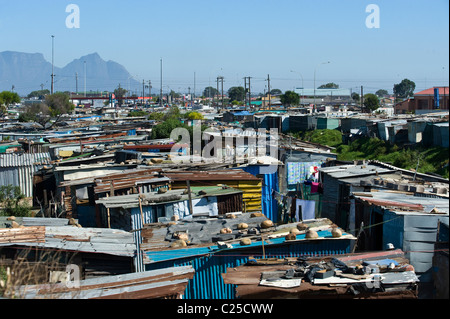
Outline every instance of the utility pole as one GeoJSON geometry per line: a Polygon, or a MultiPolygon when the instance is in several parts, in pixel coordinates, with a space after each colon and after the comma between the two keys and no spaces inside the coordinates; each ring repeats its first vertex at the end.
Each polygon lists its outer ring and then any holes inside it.
{"type": "Polygon", "coordinates": [[[251,82],[251,77],[248,77],[248,87],[249,103],[249,109],[251,109],[251,84],[250,80],[251,82]]]}
{"type": "Polygon", "coordinates": [[[161,57],[160,62],[160,80],[161,84],[160,91],[160,107],[162,107],[162,101],[163,95],[162,97],[163,91],[163,85],[162,78],[162,74],[163,62],[161,57]]]}
{"type": "Polygon", "coordinates": [[[363,105],[364,101],[363,92],[363,86],[361,86],[361,92],[360,101],[361,105],[361,109],[362,111],[364,106],[363,105]]]}
{"type": "Polygon", "coordinates": [[[224,100],[223,87],[224,79],[225,78],[221,77],[221,87],[222,103],[222,111],[224,108],[224,100]]]}
{"type": "Polygon", "coordinates": [[[152,87],[150,79],[148,82],[149,94],[149,98],[151,98],[151,91],[152,87]]]}
{"type": "Polygon", "coordinates": [[[219,94],[219,80],[221,83],[221,101],[222,99],[221,105],[221,109],[225,108],[224,107],[224,102],[223,87],[224,77],[222,76],[218,76],[217,79],[217,90],[219,94]]]}
{"type": "Polygon", "coordinates": [[[145,80],[143,80],[142,87],[143,88],[142,95],[143,101],[142,103],[144,106],[145,102],[145,80]]]}
{"type": "Polygon", "coordinates": [[[246,110],[247,107],[247,77],[244,77],[244,95],[245,93],[244,98],[244,106],[246,110]]]}
{"type": "Polygon", "coordinates": [[[77,71],[75,75],[76,81],[76,94],[78,94],[78,75],[77,71]]]}
{"type": "Polygon", "coordinates": [[[192,95],[191,97],[190,87],[188,87],[188,91],[189,99],[189,101],[190,99],[189,104],[192,109],[192,95]]]}
{"type": "Polygon", "coordinates": [[[56,36],[52,35],[51,38],[52,36],[52,67],[51,84],[51,94],[55,93],[54,92],[54,37],[56,36]]]}
{"type": "Polygon", "coordinates": [[[269,111],[271,108],[271,95],[270,90],[271,92],[270,87],[270,77],[268,73],[268,79],[267,77],[268,85],[268,101],[269,105],[268,103],[269,111]]]}
{"type": "Polygon", "coordinates": [[[251,86],[250,81],[251,77],[244,77],[245,93],[245,97],[244,102],[245,100],[245,106],[247,106],[247,78],[248,80],[248,103],[249,109],[251,106],[251,86]]]}
{"type": "MultiPolygon", "coordinates": [[[[219,78],[218,76],[216,80],[217,82],[217,95],[219,94],[219,78]]],[[[216,106],[218,106],[218,101],[217,102],[216,106]]],[[[218,97],[219,96],[217,96],[217,101],[218,99],[218,97]]]]}
{"type": "Polygon", "coordinates": [[[84,61],[84,95],[86,98],[86,61],[84,61]]]}
{"type": "Polygon", "coordinates": [[[193,96],[195,100],[196,85],[196,74],[194,71],[194,87],[193,96]]]}

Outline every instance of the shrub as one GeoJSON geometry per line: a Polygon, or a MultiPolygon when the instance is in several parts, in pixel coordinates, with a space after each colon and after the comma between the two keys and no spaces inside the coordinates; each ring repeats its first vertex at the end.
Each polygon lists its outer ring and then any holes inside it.
{"type": "Polygon", "coordinates": [[[22,201],[25,199],[25,195],[21,192],[20,187],[11,185],[5,186],[0,186],[0,204],[2,208],[0,212],[0,216],[7,216],[26,217],[30,216],[31,210],[30,206],[26,202],[22,201]]]}

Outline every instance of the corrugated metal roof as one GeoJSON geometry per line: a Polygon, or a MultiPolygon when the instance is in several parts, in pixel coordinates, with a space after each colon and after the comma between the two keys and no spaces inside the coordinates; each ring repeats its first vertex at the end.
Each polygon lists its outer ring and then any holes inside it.
{"type": "MultiPolygon", "coordinates": [[[[227,272],[227,269],[234,268],[246,263],[252,257],[258,259],[263,257],[261,243],[250,246],[244,246],[241,248],[216,250],[211,252],[194,256],[187,256],[183,258],[169,260],[147,264],[145,269],[160,269],[166,267],[192,265],[195,270],[194,278],[190,281],[185,291],[184,299],[232,299],[236,298],[236,285],[230,284],[225,284],[223,279],[222,274],[227,272]]],[[[328,237],[327,238],[315,240],[302,240],[264,245],[265,253],[266,258],[281,258],[307,256],[321,256],[347,254],[350,253],[352,238],[333,239],[328,237]]],[[[278,240],[283,242],[284,238],[278,240]]],[[[197,250],[196,253],[203,253],[197,250]]]]}
{"type": "Polygon", "coordinates": [[[42,243],[39,239],[29,240],[25,243],[12,240],[0,243],[0,246],[20,245],[22,246],[54,249],[83,252],[98,253],[112,255],[130,257],[134,257],[136,250],[136,246],[134,242],[132,233],[120,230],[97,228],[85,228],[61,226],[35,226],[31,227],[18,228],[18,232],[26,232],[30,229],[32,230],[38,227],[45,230],[45,239],[42,243]]]}
{"type": "Polygon", "coordinates": [[[395,170],[388,169],[373,165],[369,165],[344,165],[340,166],[319,168],[320,172],[327,174],[334,178],[345,178],[361,176],[366,175],[371,175],[387,173],[393,172],[395,170]]]}
{"type": "Polygon", "coordinates": [[[232,170],[210,171],[172,171],[164,172],[164,175],[168,177],[174,181],[188,181],[186,180],[195,181],[225,181],[232,180],[236,181],[243,180],[252,180],[256,181],[261,180],[251,174],[239,169],[234,169],[232,170]]]}
{"type": "Polygon", "coordinates": [[[51,160],[49,152],[45,153],[31,153],[15,154],[16,153],[9,154],[0,154],[0,167],[15,167],[32,166],[40,164],[49,164],[51,160]]]}
{"type": "Polygon", "coordinates": [[[134,299],[167,298],[179,297],[183,292],[189,281],[194,276],[194,269],[189,265],[184,267],[174,267],[150,271],[110,276],[81,280],[78,287],[69,288],[66,283],[20,286],[17,292],[17,294],[26,299],[36,299],[40,298],[51,299],[134,299]]]}
{"type": "MultiPolygon", "coordinates": [[[[243,246],[238,243],[230,244],[232,248],[221,248],[217,245],[179,249],[170,249],[159,251],[147,251],[146,254],[149,259],[148,262],[151,263],[189,257],[205,255],[227,251],[233,251],[237,252],[241,250],[245,250],[253,248],[261,249],[261,254],[263,245],[262,241],[254,241],[249,245],[243,246]]],[[[288,241],[284,237],[272,238],[268,240],[266,238],[264,245],[265,249],[275,246],[284,244],[288,245],[308,241],[312,241],[316,242],[322,240],[335,240],[356,239],[350,234],[343,233],[343,236],[339,238],[332,238],[331,230],[318,231],[319,238],[312,240],[305,238],[306,234],[301,234],[297,235],[297,239],[288,241]]]]}
{"type": "MultiPolygon", "coordinates": [[[[189,199],[189,195],[185,193],[185,189],[178,189],[174,190],[170,190],[165,193],[151,192],[147,193],[126,195],[106,197],[95,201],[97,204],[101,204],[108,208],[130,208],[139,206],[139,198],[141,198],[143,206],[152,205],[158,205],[172,202],[185,201],[189,199]]],[[[210,186],[206,187],[191,187],[191,198],[194,199],[211,196],[217,196],[241,193],[243,191],[229,187],[221,187],[210,186]],[[203,191],[202,194],[198,192],[203,191]]]]}
{"type": "Polygon", "coordinates": [[[357,198],[384,207],[391,207],[390,210],[399,214],[409,214],[413,213],[423,215],[428,215],[434,207],[440,212],[448,216],[449,212],[449,203],[448,198],[435,198],[431,199],[427,197],[415,196],[411,194],[406,194],[399,192],[378,191],[376,192],[368,192],[366,197],[361,193],[354,195],[357,198]],[[418,209],[423,206],[423,210],[418,209]]]}

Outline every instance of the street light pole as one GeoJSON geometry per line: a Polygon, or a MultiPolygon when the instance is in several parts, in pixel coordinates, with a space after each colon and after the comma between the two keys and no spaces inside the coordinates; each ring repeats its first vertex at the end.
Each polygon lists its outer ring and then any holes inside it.
{"type": "MultiPolygon", "coordinates": [[[[304,87],[304,83],[302,74],[299,73],[292,70],[290,72],[296,73],[299,74],[302,80],[302,92],[303,94],[304,87]]],[[[300,105],[302,105],[302,95],[300,95],[300,105]]]]}
{"type": "Polygon", "coordinates": [[[160,107],[164,106],[163,105],[162,101],[163,95],[163,88],[162,75],[163,61],[161,57],[160,62],[160,80],[161,84],[160,91],[160,107]]]}
{"type": "Polygon", "coordinates": [[[86,94],[86,61],[84,61],[84,97],[88,96],[86,94]]]}
{"type": "Polygon", "coordinates": [[[55,93],[54,92],[54,37],[56,36],[52,35],[51,38],[52,36],[52,67],[51,84],[51,94],[55,93]]]}
{"type": "Polygon", "coordinates": [[[313,109],[313,113],[315,113],[316,107],[316,71],[319,66],[323,64],[328,64],[331,62],[329,61],[327,62],[323,62],[317,65],[314,71],[314,100],[313,109]]]}

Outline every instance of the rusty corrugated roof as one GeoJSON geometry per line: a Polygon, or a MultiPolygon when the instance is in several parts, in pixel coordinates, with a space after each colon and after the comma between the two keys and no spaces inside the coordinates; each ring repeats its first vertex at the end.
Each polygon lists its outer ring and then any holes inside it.
{"type": "Polygon", "coordinates": [[[203,171],[176,171],[164,172],[163,174],[169,178],[174,181],[184,181],[188,180],[197,181],[205,180],[210,181],[224,181],[233,180],[237,181],[241,180],[254,181],[259,181],[260,179],[251,174],[241,170],[234,169],[232,170],[203,171]]]}
{"type": "Polygon", "coordinates": [[[71,287],[65,283],[34,285],[19,286],[17,294],[25,299],[132,299],[174,298],[176,298],[183,294],[189,280],[193,278],[194,270],[191,266],[181,266],[143,272],[139,272],[126,274],[81,280],[78,287],[71,287]]]}

